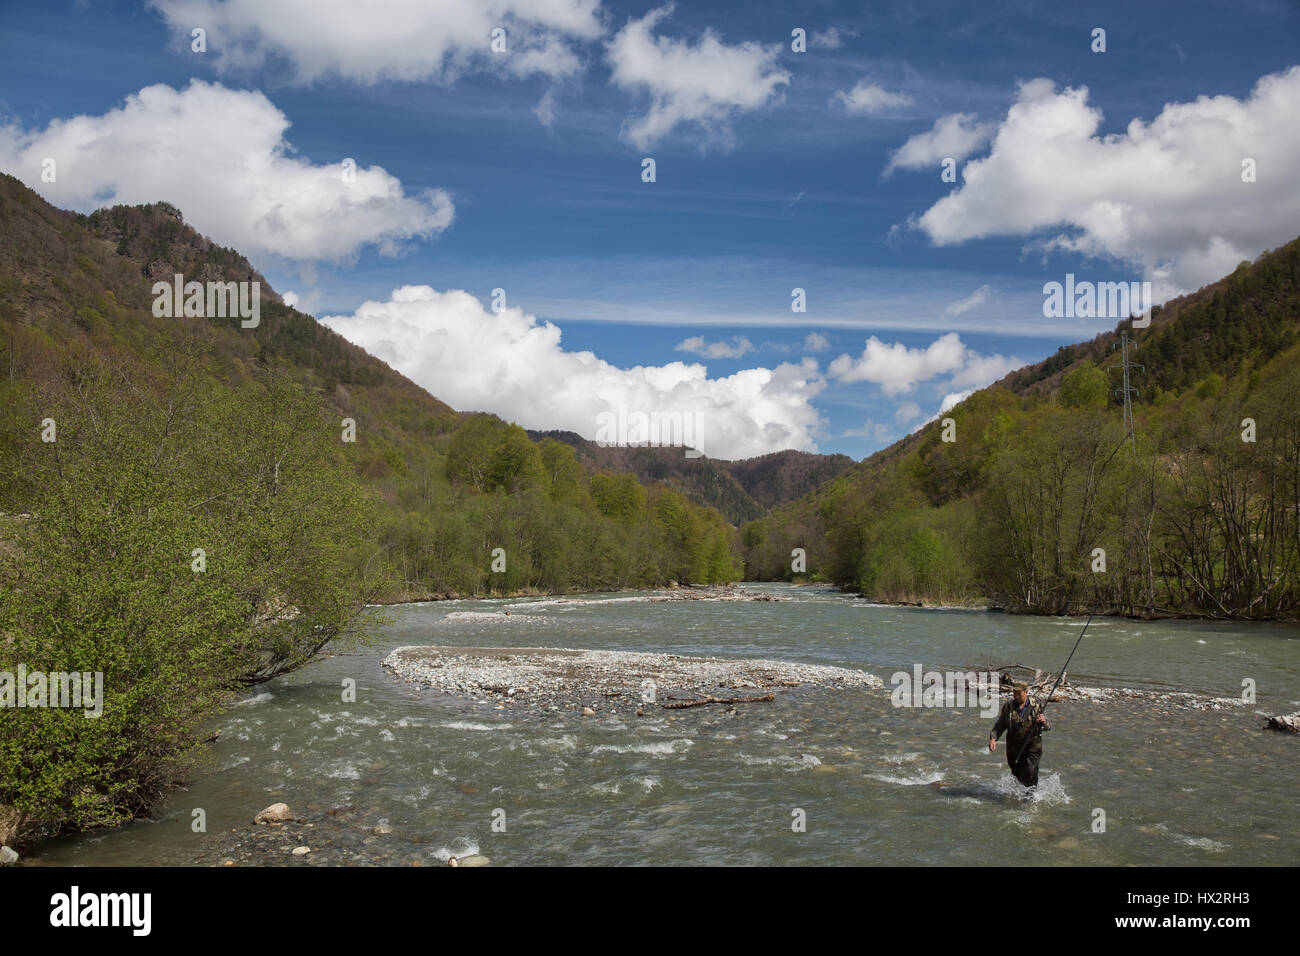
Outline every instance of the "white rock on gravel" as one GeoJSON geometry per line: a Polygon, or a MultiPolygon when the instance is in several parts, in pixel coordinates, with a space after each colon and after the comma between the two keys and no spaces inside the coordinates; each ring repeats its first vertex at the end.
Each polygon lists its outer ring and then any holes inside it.
{"type": "Polygon", "coordinates": [[[255,816],[254,823],[259,825],[263,824],[289,821],[293,819],[290,809],[285,803],[275,803],[261,811],[255,816]]]}

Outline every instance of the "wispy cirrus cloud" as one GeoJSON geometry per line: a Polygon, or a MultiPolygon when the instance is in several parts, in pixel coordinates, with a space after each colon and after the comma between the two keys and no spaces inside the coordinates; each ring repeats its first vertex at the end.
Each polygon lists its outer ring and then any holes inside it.
{"type": "Polygon", "coordinates": [[[706,358],[738,358],[750,352],[755,351],[755,347],[746,336],[733,336],[730,342],[716,341],[711,343],[706,341],[703,336],[694,336],[686,339],[674,346],[674,350],[697,354],[706,358]]]}
{"type": "Polygon", "coordinates": [[[832,26],[823,31],[812,31],[809,35],[809,45],[815,49],[835,50],[841,48],[849,38],[858,36],[857,32],[850,29],[832,26]]]}
{"type": "Polygon", "coordinates": [[[954,316],[963,314],[987,302],[992,292],[991,285],[985,284],[968,296],[952,303],[945,307],[945,314],[954,316]]]}

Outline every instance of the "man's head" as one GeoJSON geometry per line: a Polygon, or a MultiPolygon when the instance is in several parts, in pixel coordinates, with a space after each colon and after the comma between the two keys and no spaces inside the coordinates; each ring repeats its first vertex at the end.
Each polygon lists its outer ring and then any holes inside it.
{"type": "Polygon", "coordinates": [[[1015,702],[1017,706],[1023,706],[1027,697],[1028,687],[1025,682],[1015,682],[1012,689],[1015,702]]]}

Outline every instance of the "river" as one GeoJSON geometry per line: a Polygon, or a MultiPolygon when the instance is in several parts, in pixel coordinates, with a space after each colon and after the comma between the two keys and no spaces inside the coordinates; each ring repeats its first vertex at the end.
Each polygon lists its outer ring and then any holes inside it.
{"type": "Polygon", "coordinates": [[[296,858],[272,839],[260,863],[437,865],[452,855],[484,854],[495,865],[577,864],[847,865],[1064,865],[1295,864],[1300,862],[1300,820],[1294,812],[1300,740],[1261,729],[1262,715],[1300,710],[1300,626],[1095,619],[1070,669],[1074,684],[1241,699],[1243,678],[1256,681],[1258,702],[1203,711],[1144,699],[1054,704],[1037,794],[1023,792],[1007,771],[1003,750],[987,753],[988,720],[972,707],[899,708],[889,701],[892,673],[1016,663],[1056,670],[1077,638],[1082,621],[968,611],[877,606],[827,589],[752,584],[783,601],[646,603],[628,594],[423,603],[381,609],[389,618],[372,645],[322,660],[244,695],[214,722],[221,731],[203,772],[159,807],[154,818],[109,831],[47,842],[29,862],[61,865],[220,864],[256,812],[279,800],[312,821],[310,857],[296,858]],[[736,716],[717,706],[590,718],[449,697],[398,679],[379,664],[392,647],[416,644],[595,648],[737,658],[770,658],[864,669],[887,681],[884,690],[791,687],[772,702],[741,705],[736,716]],[[356,700],[343,702],[343,683],[356,681],[356,700]],[[205,832],[195,832],[195,808],[203,810],[205,832]]]}

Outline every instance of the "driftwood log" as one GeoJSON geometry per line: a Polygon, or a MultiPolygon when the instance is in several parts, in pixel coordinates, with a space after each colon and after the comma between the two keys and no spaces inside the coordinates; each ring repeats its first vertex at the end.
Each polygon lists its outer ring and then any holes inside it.
{"type": "Polygon", "coordinates": [[[1264,728],[1283,732],[1300,733],[1300,711],[1293,714],[1281,716],[1274,716],[1267,718],[1264,728]]]}
{"type": "MultiPolygon", "coordinates": [[[[1019,680],[1027,683],[1030,695],[1042,695],[1051,691],[1056,681],[1056,674],[1022,664],[1006,664],[994,666],[984,666],[976,669],[999,674],[1000,691],[1010,693],[1013,683],[1019,680]]],[[[1072,686],[1066,675],[1062,675],[1060,688],[1065,689],[1072,686]]]]}
{"type": "Polygon", "coordinates": [[[664,709],[678,709],[699,706],[709,704],[729,704],[763,702],[771,702],[775,700],[775,695],[770,693],[764,696],[724,698],[710,697],[661,704],[664,709]]]}

